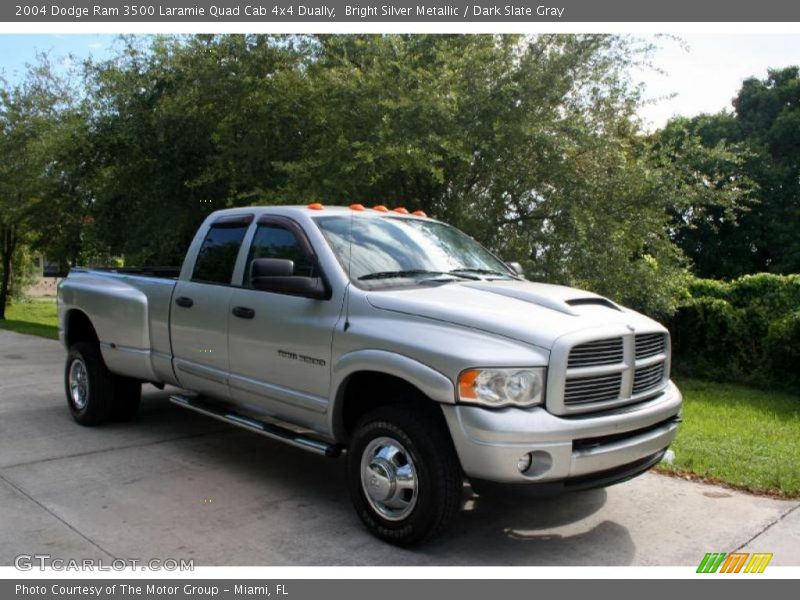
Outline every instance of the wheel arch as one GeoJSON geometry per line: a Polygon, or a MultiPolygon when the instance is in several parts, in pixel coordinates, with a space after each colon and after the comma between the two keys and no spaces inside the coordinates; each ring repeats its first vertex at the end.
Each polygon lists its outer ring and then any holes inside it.
{"type": "Polygon", "coordinates": [[[432,368],[406,356],[381,350],[361,350],[344,355],[334,368],[333,377],[333,404],[330,413],[330,427],[335,439],[340,442],[346,442],[355,423],[362,414],[379,406],[400,401],[415,402],[425,404],[455,402],[455,389],[449,378],[432,368]]]}
{"type": "Polygon", "coordinates": [[[86,313],[79,309],[72,308],[68,311],[64,318],[64,338],[66,347],[69,348],[75,344],[81,342],[92,342],[99,343],[99,337],[94,326],[86,313]]]}

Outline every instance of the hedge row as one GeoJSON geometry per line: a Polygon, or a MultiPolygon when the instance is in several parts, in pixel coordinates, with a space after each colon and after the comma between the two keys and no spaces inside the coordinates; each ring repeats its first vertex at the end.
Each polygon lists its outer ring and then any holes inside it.
{"type": "Polygon", "coordinates": [[[689,286],[689,298],[684,301],[670,323],[673,345],[673,370],[678,373],[707,378],[800,391],[800,275],[778,275],[762,273],[745,277],[729,282],[696,278],[689,286]]]}

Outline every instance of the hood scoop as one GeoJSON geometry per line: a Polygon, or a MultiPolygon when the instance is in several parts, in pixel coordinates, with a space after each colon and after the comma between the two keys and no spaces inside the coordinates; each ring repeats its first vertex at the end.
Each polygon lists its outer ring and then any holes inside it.
{"type": "Polygon", "coordinates": [[[603,297],[588,297],[584,298],[576,298],[565,301],[570,306],[600,306],[619,311],[621,311],[620,307],[608,299],[603,297]]]}
{"type": "Polygon", "coordinates": [[[520,284],[522,282],[494,282],[490,283],[478,282],[460,284],[463,286],[531,303],[572,316],[579,316],[584,313],[583,308],[601,307],[620,311],[619,306],[606,298],[583,291],[564,286],[527,282],[520,284]]]}

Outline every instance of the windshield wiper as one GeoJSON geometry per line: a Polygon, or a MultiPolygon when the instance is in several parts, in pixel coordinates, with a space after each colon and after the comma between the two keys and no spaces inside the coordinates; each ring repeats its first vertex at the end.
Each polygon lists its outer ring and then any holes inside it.
{"type": "Polygon", "coordinates": [[[453,275],[465,278],[470,278],[464,274],[454,273],[449,273],[445,272],[420,269],[407,269],[409,270],[386,271],[376,272],[364,275],[357,279],[361,280],[401,278],[420,276],[430,276],[453,275]]]}
{"type": "Polygon", "coordinates": [[[512,278],[513,276],[509,273],[489,269],[473,268],[460,268],[449,271],[449,274],[456,274],[456,275],[468,273],[468,274],[487,275],[494,275],[512,278]]]}

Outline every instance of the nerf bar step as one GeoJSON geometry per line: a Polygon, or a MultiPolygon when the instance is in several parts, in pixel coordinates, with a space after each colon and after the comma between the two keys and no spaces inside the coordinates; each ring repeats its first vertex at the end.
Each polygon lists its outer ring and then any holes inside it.
{"type": "Polygon", "coordinates": [[[198,402],[196,398],[175,394],[170,396],[170,402],[177,405],[264,436],[314,453],[333,458],[339,456],[342,451],[342,447],[309,437],[303,435],[276,425],[263,422],[252,418],[239,415],[231,411],[214,407],[207,404],[198,402]]]}

